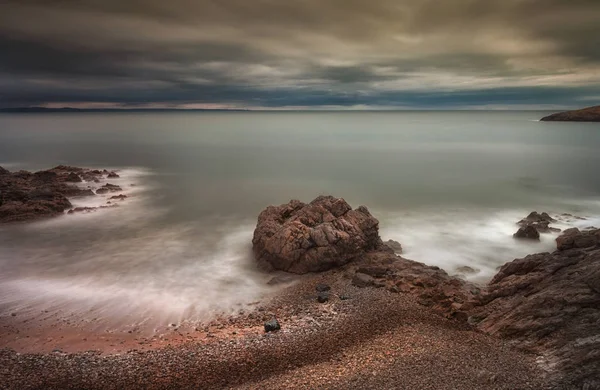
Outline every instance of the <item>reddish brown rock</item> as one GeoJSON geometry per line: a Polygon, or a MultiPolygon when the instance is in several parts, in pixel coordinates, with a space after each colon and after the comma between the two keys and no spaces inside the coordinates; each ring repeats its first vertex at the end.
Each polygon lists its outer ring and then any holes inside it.
{"type": "Polygon", "coordinates": [[[572,228],[570,229],[566,229],[561,236],[557,237],[556,241],[558,250],[564,250],[576,248],[588,248],[596,246],[600,243],[600,229],[590,229],[582,231],[576,228],[572,228]]]}
{"type": "Polygon", "coordinates": [[[600,288],[600,250],[598,246],[598,231],[581,232],[577,229],[568,229],[557,241],[559,250],[552,253],[542,253],[515,260],[504,265],[492,280],[476,306],[471,312],[470,322],[476,324],[480,330],[511,340],[519,347],[545,356],[557,365],[562,380],[578,389],[593,384],[600,385],[597,375],[600,370],[600,288]]]}
{"type": "Polygon", "coordinates": [[[67,198],[85,196],[93,196],[94,192],[90,188],[81,188],[68,183],[73,182],[80,182],[82,176],[89,175],[91,171],[81,168],[61,165],[51,169],[33,173],[22,171],[11,173],[4,169],[0,171],[0,222],[7,222],[26,221],[59,215],[73,206],[67,198]]]}
{"type": "Polygon", "coordinates": [[[346,264],[367,252],[383,246],[378,234],[378,220],[371,215],[365,206],[353,210],[344,199],[328,196],[320,196],[308,204],[295,200],[280,206],[270,206],[259,215],[253,239],[253,250],[257,261],[274,269],[300,274],[323,271],[346,264]]]}

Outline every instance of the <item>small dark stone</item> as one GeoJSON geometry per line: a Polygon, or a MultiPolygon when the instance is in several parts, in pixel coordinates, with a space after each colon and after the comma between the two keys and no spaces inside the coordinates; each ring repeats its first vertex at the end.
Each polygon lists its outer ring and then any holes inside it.
{"type": "Polygon", "coordinates": [[[265,322],[264,326],[265,332],[272,332],[277,331],[281,329],[281,327],[278,321],[275,318],[265,322]]]}
{"type": "Polygon", "coordinates": [[[325,284],[317,284],[316,287],[316,291],[319,292],[325,292],[331,290],[331,287],[329,285],[325,284]]]}
{"type": "Polygon", "coordinates": [[[14,316],[12,317],[16,316],[16,313],[11,313],[11,316],[14,316]]]}
{"type": "Polygon", "coordinates": [[[327,292],[320,292],[317,296],[317,301],[320,303],[324,303],[328,301],[329,299],[329,293],[327,292]]]}
{"type": "Polygon", "coordinates": [[[340,295],[339,298],[341,300],[347,300],[351,299],[351,297],[347,295],[340,295]]]}

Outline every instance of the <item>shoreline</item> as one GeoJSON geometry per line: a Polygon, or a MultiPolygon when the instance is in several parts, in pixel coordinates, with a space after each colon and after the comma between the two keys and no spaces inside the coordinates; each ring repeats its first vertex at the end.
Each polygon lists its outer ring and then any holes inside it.
{"type": "Polygon", "coordinates": [[[10,371],[9,388],[113,388],[138,386],[162,389],[167,383],[170,388],[221,388],[226,387],[257,388],[270,384],[284,383],[289,388],[303,388],[309,386],[340,388],[364,388],[365,380],[383,381],[380,388],[390,388],[392,379],[423,388],[480,388],[484,385],[507,389],[526,384],[523,388],[540,389],[544,382],[538,378],[545,373],[535,363],[536,356],[515,350],[506,342],[472,330],[467,324],[445,318],[431,308],[420,305],[414,295],[392,293],[382,288],[359,288],[351,285],[348,273],[342,270],[334,270],[301,279],[252,311],[241,316],[225,317],[189,337],[182,329],[180,339],[133,347],[131,338],[123,344],[127,351],[104,354],[97,352],[24,354],[4,349],[0,353],[0,363],[10,371]],[[329,283],[334,294],[328,303],[317,303],[315,288],[317,283],[329,283]],[[263,322],[274,316],[281,322],[282,330],[274,333],[264,333],[263,322]],[[447,378],[425,378],[421,375],[431,369],[431,363],[447,378]],[[28,373],[39,364],[48,365],[34,380],[28,373]],[[67,379],[63,374],[75,368],[76,375],[67,379]],[[338,295],[347,295],[350,299],[340,300],[338,295]],[[399,369],[395,377],[388,374],[399,369]]]}

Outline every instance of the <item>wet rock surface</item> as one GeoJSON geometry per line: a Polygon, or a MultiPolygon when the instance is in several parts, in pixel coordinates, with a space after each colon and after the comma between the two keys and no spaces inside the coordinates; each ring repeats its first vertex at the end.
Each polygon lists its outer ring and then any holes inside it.
{"type": "MultiPolygon", "coordinates": [[[[60,165],[51,169],[33,173],[26,171],[11,172],[0,167],[0,223],[28,221],[60,215],[73,207],[68,198],[88,196],[95,196],[94,191],[90,188],[83,188],[75,184],[85,182],[93,182],[103,177],[103,172],[71,166],[60,165]]],[[[85,211],[80,208],[73,212],[85,211]]]]}
{"type": "Polygon", "coordinates": [[[523,239],[538,240],[540,239],[540,234],[536,228],[534,226],[528,225],[529,226],[522,227],[512,236],[519,239],[523,239]]]}
{"type": "Polygon", "coordinates": [[[323,271],[346,264],[359,257],[366,252],[384,246],[378,234],[378,220],[371,215],[365,206],[353,210],[344,199],[327,196],[320,196],[308,204],[295,200],[280,206],[270,206],[259,215],[253,239],[253,250],[257,261],[262,267],[300,274],[323,271]]]}
{"type": "Polygon", "coordinates": [[[539,234],[536,235],[533,231],[534,228],[539,233],[561,232],[561,229],[549,226],[552,223],[557,221],[546,212],[538,213],[537,211],[533,211],[526,217],[517,223],[521,227],[514,236],[517,238],[522,238],[539,239],[539,234]]]}
{"type": "Polygon", "coordinates": [[[600,282],[600,262],[599,229],[582,232],[577,229],[568,229],[557,240],[558,250],[552,253],[542,253],[515,260],[504,265],[490,283],[474,309],[469,320],[481,330],[513,341],[516,345],[529,351],[545,355],[555,369],[556,381],[567,388],[600,388],[600,282]]]}

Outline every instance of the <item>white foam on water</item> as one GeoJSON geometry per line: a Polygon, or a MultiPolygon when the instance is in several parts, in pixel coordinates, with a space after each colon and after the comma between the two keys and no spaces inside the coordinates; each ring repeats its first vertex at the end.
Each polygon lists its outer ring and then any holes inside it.
{"type": "MultiPolygon", "coordinates": [[[[242,226],[233,229],[215,242],[212,248],[203,248],[206,244],[196,242],[189,236],[195,232],[191,227],[172,228],[151,232],[143,232],[138,236],[120,240],[112,240],[103,245],[94,245],[77,254],[78,261],[76,265],[66,266],[57,276],[52,269],[47,276],[39,275],[3,281],[0,285],[0,305],[21,313],[20,317],[28,313],[34,315],[45,310],[67,312],[80,318],[94,318],[94,326],[104,329],[116,329],[144,324],[152,329],[172,323],[210,319],[214,314],[233,312],[271,292],[273,288],[267,285],[268,276],[254,270],[249,245],[252,235],[252,226],[242,226]]],[[[51,257],[62,254],[46,254],[39,252],[36,260],[36,264],[57,261],[51,257]]]]}
{"type": "MultiPolygon", "coordinates": [[[[550,252],[556,249],[555,239],[561,233],[545,233],[540,235],[540,241],[515,239],[513,235],[518,229],[517,222],[528,215],[530,211],[518,209],[508,210],[473,211],[462,209],[445,211],[410,211],[386,215],[381,221],[381,236],[383,240],[392,239],[400,242],[403,247],[403,257],[440,267],[450,274],[458,274],[457,267],[468,266],[479,271],[475,273],[463,275],[467,279],[477,282],[486,282],[496,274],[498,267],[514,259],[541,252],[550,252]]],[[[586,227],[592,225],[598,226],[599,218],[589,218],[582,220],[572,218],[568,220],[563,219],[551,225],[564,230],[571,227],[586,227]]]]}

